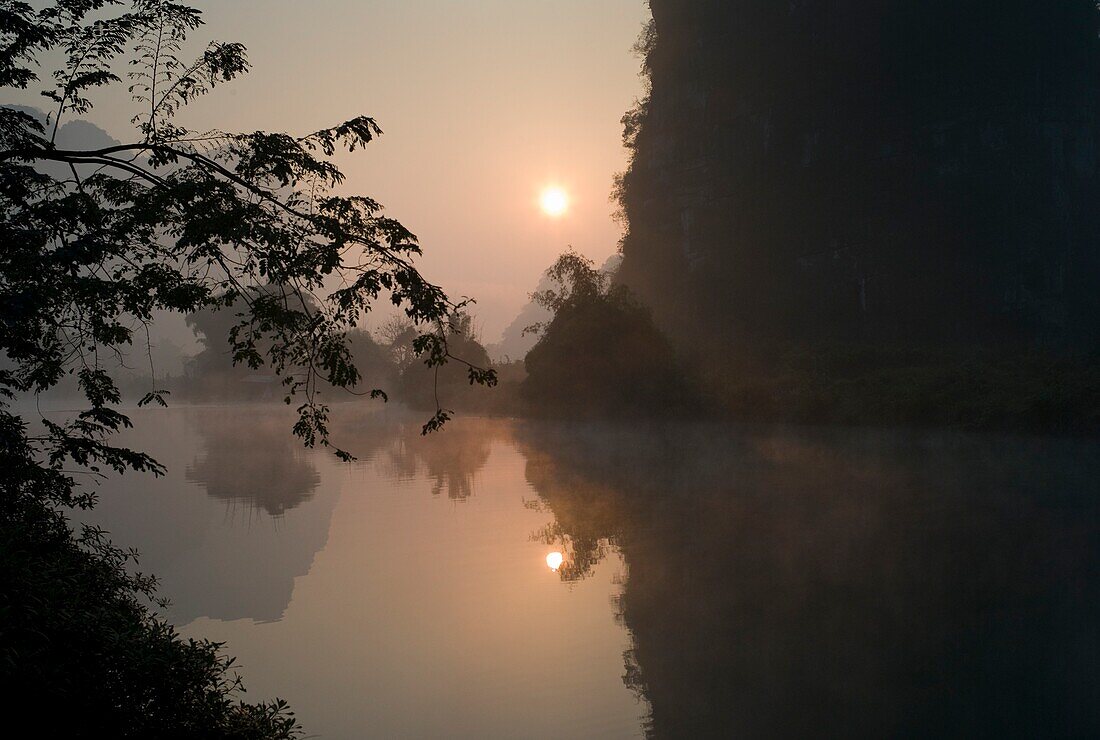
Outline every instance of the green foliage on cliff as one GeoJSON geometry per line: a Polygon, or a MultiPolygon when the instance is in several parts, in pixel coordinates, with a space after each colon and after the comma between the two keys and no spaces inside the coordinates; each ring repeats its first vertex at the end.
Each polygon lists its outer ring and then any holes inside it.
{"type": "Polygon", "coordinates": [[[619,279],[653,310],[656,321],[699,375],[716,410],[739,419],[1096,431],[1100,406],[1095,368],[1100,349],[1100,115],[1100,10],[1094,0],[918,1],[652,0],[653,21],[638,42],[647,94],[623,119],[624,141],[633,159],[615,186],[626,228],[619,279]]]}

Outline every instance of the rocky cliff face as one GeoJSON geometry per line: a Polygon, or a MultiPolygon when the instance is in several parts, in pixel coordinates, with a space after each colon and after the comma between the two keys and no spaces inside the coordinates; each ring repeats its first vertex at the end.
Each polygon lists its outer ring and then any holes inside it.
{"type": "Polygon", "coordinates": [[[1005,343],[1057,346],[1095,342],[1100,314],[1100,147],[1098,10],[1090,0],[902,0],[888,3],[858,0],[651,0],[654,23],[643,43],[652,94],[624,119],[635,157],[622,182],[622,201],[628,224],[621,275],[674,331],[694,343],[704,340],[745,345],[747,338],[1005,343]]]}

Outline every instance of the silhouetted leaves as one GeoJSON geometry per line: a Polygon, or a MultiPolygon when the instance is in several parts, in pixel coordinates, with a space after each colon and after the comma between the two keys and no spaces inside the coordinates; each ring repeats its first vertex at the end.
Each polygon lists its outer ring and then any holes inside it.
{"type": "MultiPolygon", "coordinates": [[[[71,737],[88,729],[77,722],[122,737],[287,738],[299,732],[284,703],[244,704],[234,699],[241,687],[216,644],[184,641],[146,607],[153,582],[127,572],[128,557],[96,530],[76,537],[56,507],[93,505],[94,494],[74,479],[75,474],[163,470],[145,453],[111,445],[110,435],[130,425],[107,359],[128,353],[158,312],[230,314],[210,343],[229,341],[233,362],[279,376],[288,401],[300,399],[294,432],[307,446],[328,446],[340,460],[354,459],[329,441],[329,408],[320,398],[323,389],[354,389],[362,378],[352,343],[358,323],[380,297],[388,297],[424,333],[417,345],[435,366],[456,358],[448,347],[450,316],[463,308],[420,274],[410,260],[421,252],[415,236],[368,198],[336,195],[330,189],[345,179],[329,156],[365,146],[382,131],[365,115],[302,137],[280,132],[195,131],[176,118],[186,104],[249,70],[244,46],[212,41],[193,61],[182,58],[188,34],[202,23],[197,9],[165,0],[58,0],[35,7],[23,2],[0,2],[0,87],[26,88],[37,80],[40,66],[61,60],[44,81],[43,95],[54,104],[44,123],[25,112],[0,107],[0,348],[7,365],[0,373],[0,397],[10,400],[46,391],[73,373],[88,407],[68,420],[41,419],[42,433],[30,434],[24,416],[0,405],[0,504],[5,546],[1,548],[0,659],[8,675],[24,681],[19,700],[55,699],[68,715],[58,728],[44,713],[34,718],[71,737]],[[94,89],[120,83],[124,66],[136,110],[132,140],[91,149],[61,149],[56,140],[62,118],[91,110],[94,89]]],[[[167,392],[154,385],[138,403],[165,406],[167,392]]],[[[438,403],[424,431],[437,430],[451,417],[438,403]]],[[[469,381],[492,384],[493,371],[471,368],[469,381]]],[[[374,345],[367,337],[357,347],[369,366],[374,345]]]]}
{"type": "MultiPolygon", "coordinates": [[[[228,331],[234,362],[292,379],[287,389],[305,398],[295,432],[308,444],[329,444],[318,397],[320,387],[353,388],[362,380],[347,343],[348,333],[384,292],[417,324],[431,327],[417,341],[417,349],[432,366],[452,358],[444,325],[461,306],[421,276],[408,260],[421,252],[414,236],[370,198],[337,196],[328,191],[344,177],[328,158],[339,148],[355,151],[382,133],[375,121],[365,115],[300,138],[277,132],[194,132],[174,122],[181,106],[249,69],[241,44],[213,43],[192,63],[178,57],[188,33],[201,23],[197,11],[184,5],[150,0],[112,18],[97,13],[114,3],[56,4],[40,11],[13,5],[3,20],[14,36],[6,63],[31,65],[44,48],[61,48],[66,58],[46,96],[57,103],[50,136],[32,116],[7,110],[0,118],[0,204],[5,209],[0,234],[13,247],[0,258],[0,301],[6,320],[0,332],[0,347],[17,366],[6,378],[17,392],[50,388],[70,366],[81,367],[81,386],[93,407],[117,402],[117,389],[96,358],[102,353],[120,353],[133,343],[135,330],[159,310],[190,312],[234,306],[239,320],[228,331]],[[89,109],[88,89],[120,79],[110,70],[127,62],[135,101],[146,109],[134,117],[141,140],[84,152],[58,149],[52,143],[61,115],[89,109]],[[69,164],[73,177],[58,180],[24,165],[46,162],[69,164]],[[343,287],[325,296],[325,280],[339,275],[343,287]]],[[[492,383],[492,371],[479,368],[469,374],[473,382],[492,383]]],[[[142,403],[163,402],[163,397],[152,392],[142,403]]],[[[12,80],[33,79],[10,71],[12,80]]]]}
{"type": "MultiPolygon", "coordinates": [[[[0,419],[0,524],[3,540],[0,557],[0,663],[3,667],[7,721],[18,726],[37,722],[46,734],[77,738],[108,736],[123,738],[188,737],[280,740],[301,736],[295,717],[283,700],[246,704],[238,699],[243,690],[232,659],[224,655],[221,643],[183,638],[147,605],[154,599],[155,578],[136,572],[136,554],[113,545],[102,529],[85,525],[76,534],[54,504],[75,504],[73,480],[66,472],[35,463],[35,443],[20,420],[6,413],[0,419]]],[[[140,468],[142,459],[118,460],[123,467],[140,468]]]]}

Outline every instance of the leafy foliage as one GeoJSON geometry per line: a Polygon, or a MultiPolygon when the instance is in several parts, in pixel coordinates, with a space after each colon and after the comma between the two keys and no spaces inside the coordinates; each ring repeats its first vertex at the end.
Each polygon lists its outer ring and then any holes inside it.
{"type": "MultiPolygon", "coordinates": [[[[611,276],[607,273],[597,270],[592,261],[571,249],[563,253],[545,273],[553,285],[560,286],[537,291],[531,294],[532,301],[555,314],[571,303],[582,303],[594,300],[608,293],[611,286],[611,276]]],[[[549,326],[548,322],[538,322],[526,328],[525,333],[541,334],[549,326]]],[[[624,289],[620,287],[615,291],[621,296],[625,296],[624,289]]]]}
{"type": "MultiPolygon", "coordinates": [[[[128,471],[163,472],[147,454],[110,444],[112,434],[130,425],[108,359],[123,357],[144,336],[156,312],[233,311],[227,337],[232,360],[253,369],[263,366],[282,379],[288,403],[298,397],[298,420],[292,431],[306,444],[330,447],[327,407],[320,389],[354,389],[363,381],[351,342],[357,324],[377,300],[389,298],[422,332],[415,345],[431,368],[455,359],[448,345],[451,318],[469,301],[452,301],[412,265],[421,250],[415,236],[368,197],[335,195],[345,177],[330,158],[339,150],[355,151],[382,133],[376,121],[364,116],[303,136],[274,132],[196,131],[176,119],[188,103],[249,71],[245,49],[241,44],[213,42],[188,59],[188,36],[203,22],[197,9],[165,0],[60,0],[39,4],[0,0],[0,87],[22,89],[38,82],[42,65],[58,58],[61,66],[41,78],[52,109],[44,124],[23,111],[0,107],[0,354],[0,458],[4,469],[1,567],[5,583],[0,611],[0,654],[6,674],[22,683],[9,697],[68,702],[73,724],[69,736],[112,727],[118,737],[290,737],[297,725],[282,703],[251,705],[232,701],[240,687],[215,644],[183,642],[142,601],[152,593],[152,581],[127,575],[127,556],[94,530],[75,535],[60,508],[92,506],[96,495],[74,477],[128,471]],[[59,149],[56,136],[62,119],[91,111],[96,88],[126,83],[136,106],[131,140],[89,149],[59,149]],[[87,406],[69,420],[41,419],[35,433],[10,404],[54,387],[74,375],[87,406]]],[[[494,372],[470,365],[470,382],[493,384],[494,372]]],[[[167,391],[152,386],[140,403],[166,405],[167,391]]],[[[439,427],[449,415],[438,406],[425,431],[439,427]]],[[[345,461],[351,453],[332,448],[345,461]]]]}
{"type": "Polygon", "coordinates": [[[34,441],[21,421],[7,413],[0,418],[0,532],[0,666],[9,722],[25,721],[64,737],[186,738],[282,739],[301,736],[295,719],[283,700],[248,704],[238,699],[244,687],[218,642],[184,640],[146,605],[154,594],[155,580],[131,571],[137,555],[113,546],[101,529],[86,527],[76,536],[55,504],[73,500],[73,475],[39,465],[34,460],[34,441]]]}
{"type": "MultiPolygon", "coordinates": [[[[481,406],[471,393],[474,386],[497,386],[496,370],[488,367],[490,362],[487,352],[478,340],[471,317],[463,312],[456,312],[450,316],[446,327],[434,334],[417,336],[412,342],[413,353],[424,358],[422,363],[409,365],[402,374],[400,387],[403,399],[415,408],[436,408],[435,416],[423,427],[424,434],[440,429],[456,411],[442,408],[440,402],[443,397],[456,406],[466,409],[481,406]],[[448,352],[453,351],[462,359],[449,367],[445,367],[448,352]]],[[[397,342],[407,339],[407,331],[397,336],[397,342]]]]}
{"type": "MultiPolygon", "coordinates": [[[[30,117],[10,110],[0,117],[0,238],[12,246],[0,259],[0,306],[4,313],[0,347],[17,367],[0,378],[0,388],[13,393],[43,392],[75,367],[81,372],[81,387],[97,417],[118,398],[114,383],[101,362],[101,355],[122,353],[158,309],[191,313],[201,309],[236,307],[238,320],[229,331],[233,361],[255,368],[265,365],[285,379],[289,396],[302,395],[295,432],[308,444],[328,445],[327,408],[318,398],[319,384],[352,389],[362,380],[348,347],[347,334],[384,293],[416,324],[428,326],[417,346],[433,367],[454,359],[447,347],[449,317],[463,306],[421,276],[410,260],[421,253],[416,237],[369,198],[337,196],[331,190],[345,179],[328,155],[364,146],[382,131],[372,119],[363,116],[302,137],[264,132],[191,131],[175,122],[181,106],[249,69],[240,44],[212,43],[191,63],[181,61],[186,37],[202,21],[195,9],[157,0],[144,0],[112,18],[104,14],[119,2],[68,0],[37,11],[22,3],[7,3],[2,13],[7,38],[0,64],[7,82],[21,88],[35,79],[34,62],[42,51],[63,49],[66,61],[44,94],[56,103],[50,135],[30,117]],[[135,101],[146,109],[133,117],[140,137],[129,143],[82,151],[57,149],[53,142],[61,116],[89,110],[91,88],[120,81],[113,68],[126,62],[135,101]],[[33,168],[46,161],[67,164],[72,177],[59,181],[33,168]]],[[[124,421],[119,416],[97,419],[99,433],[113,431],[124,421]]],[[[491,372],[476,372],[478,383],[491,380],[491,372]]]]}

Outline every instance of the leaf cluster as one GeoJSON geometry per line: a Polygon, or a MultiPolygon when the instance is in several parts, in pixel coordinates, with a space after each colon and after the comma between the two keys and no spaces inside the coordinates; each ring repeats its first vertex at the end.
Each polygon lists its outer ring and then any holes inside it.
{"type": "MultiPolygon", "coordinates": [[[[389,298],[422,332],[415,347],[433,367],[453,358],[447,348],[446,322],[468,302],[453,302],[412,264],[421,251],[415,236],[368,197],[336,195],[333,191],[345,178],[331,158],[340,150],[355,151],[382,133],[376,122],[365,115],[300,137],[280,132],[192,131],[176,119],[188,102],[249,70],[241,44],[213,42],[187,60],[187,36],[203,22],[195,8],[164,1],[59,0],[39,10],[19,1],[0,4],[0,83],[23,88],[37,79],[39,59],[61,50],[63,61],[42,93],[55,104],[45,126],[24,112],[0,108],[0,238],[8,247],[0,257],[0,349],[14,366],[0,375],[0,392],[10,397],[47,390],[74,373],[90,407],[75,425],[52,427],[44,443],[54,464],[99,462],[154,469],[145,458],[120,459],[104,440],[129,421],[107,408],[120,402],[106,359],[125,355],[140,339],[158,311],[234,310],[237,319],[228,336],[234,362],[254,368],[266,366],[283,378],[288,405],[298,395],[299,420],[293,430],[306,444],[330,446],[327,405],[320,400],[320,386],[353,390],[362,380],[349,348],[348,335],[379,298],[389,298]],[[94,88],[119,82],[125,66],[136,107],[134,139],[94,150],[62,150],[53,143],[62,117],[89,111],[94,88]],[[71,176],[51,177],[43,164],[64,164],[71,176]]],[[[167,391],[153,387],[141,402],[165,405],[167,391]]],[[[491,383],[492,371],[470,367],[471,382],[491,383]]]]}
{"type": "MultiPolygon", "coordinates": [[[[95,530],[75,537],[60,511],[94,504],[94,490],[82,481],[126,470],[162,473],[162,467],[146,454],[111,444],[112,434],[130,426],[112,370],[143,341],[149,360],[149,328],[158,312],[230,311],[234,319],[226,337],[235,363],[268,369],[282,378],[287,404],[297,402],[298,420],[292,431],[306,444],[330,447],[328,408],[320,388],[354,390],[362,381],[348,338],[377,300],[391,300],[417,329],[416,350],[435,368],[455,358],[447,347],[451,317],[469,302],[455,301],[422,276],[412,261],[422,252],[415,236],[368,197],[338,195],[334,190],[345,178],[331,157],[364,147],[382,132],[366,115],[305,135],[260,131],[191,130],[179,119],[188,103],[248,71],[247,51],[238,43],[211,42],[189,57],[189,35],[203,23],[197,9],[167,0],[59,0],[38,4],[0,0],[0,88],[24,89],[39,83],[51,109],[43,121],[24,111],[0,107],[0,394],[1,525],[9,535],[0,547],[0,567],[11,588],[1,589],[0,659],[33,679],[21,696],[62,696],[75,703],[73,713],[107,711],[120,736],[291,737],[298,730],[284,703],[244,705],[232,699],[240,687],[215,644],[185,642],[143,605],[152,594],[152,581],[126,575],[128,558],[95,530]],[[120,144],[65,150],[56,145],[61,121],[92,110],[97,88],[128,83],[135,108],[133,134],[120,144]],[[71,419],[40,418],[34,430],[11,403],[45,392],[73,375],[85,402],[71,419]],[[54,634],[89,646],[67,663],[54,634]],[[48,675],[51,666],[80,665],[66,675],[48,675]],[[42,67],[59,58],[56,70],[42,67]]],[[[139,404],[166,405],[168,392],[154,382],[139,404]]],[[[493,384],[493,372],[470,365],[470,382],[493,384]]],[[[439,405],[424,431],[438,429],[450,416],[439,405]]],[[[351,453],[332,447],[342,460],[351,453]]]]}

